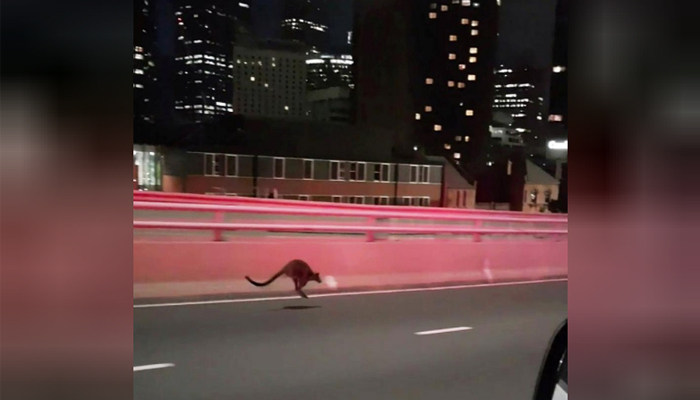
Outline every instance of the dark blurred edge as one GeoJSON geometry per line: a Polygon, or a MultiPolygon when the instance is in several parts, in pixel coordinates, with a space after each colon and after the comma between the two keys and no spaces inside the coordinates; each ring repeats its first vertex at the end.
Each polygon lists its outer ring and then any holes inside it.
{"type": "MultiPolygon", "coordinates": [[[[2,102],[3,112],[23,106],[18,101],[29,98],[32,105],[46,106],[45,129],[36,135],[41,140],[33,145],[58,155],[65,152],[65,159],[43,173],[42,180],[55,183],[62,196],[69,196],[78,204],[92,204],[99,200],[101,212],[111,217],[101,222],[124,220],[109,229],[110,234],[100,239],[112,243],[115,254],[131,255],[131,197],[132,161],[129,157],[132,144],[132,56],[133,52],[132,3],[128,1],[63,1],[3,0],[0,27],[1,50],[2,102]],[[124,186],[123,194],[110,196],[108,202],[91,192],[94,178],[103,179],[92,189],[105,194],[112,187],[124,186]],[[75,185],[83,179],[86,185],[75,185]]],[[[126,399],[133,395],[133,373],[131,367],[133,335],[120,333],[118,341],[95,325],[105,325],[108,321],[123,324],[125,314],[132,315],[131,265],[114,265],[106,260],[103,266],[111,268],[103,274],[121,276],[98,288],[88,288],[100,296],[100,303],[117,306],[94,311],[108,318],[97,322],[82,314],[66,312],[68,319],[80,318],[77,323],[95,328],[96,343],[111,343],[107,347],[56,358],[56,354],[70,354],[80,339],[59,337],[62,342],[41,345],[51,346],[57,351],[53,356],[35,354],[32,350],[6,347],[5,332],[17,328],[6,324],[8,318],[28,312],[25,304],[6,297],[10,285],[19,282],[17,268],[41,269],[48,266],[26,265],[9,265],[3,260],[2,265],[1,313],[2,345],[0,399],[126,399]],[[6,357],[7,353],[32,355],[20,361],[17,357],[6,357]],[[98,361],[88,354],[102,357],[98,361]]],[[[2,128],[0,139],[4,143],[19,141],[24,133],[2,128]]],[[[39,229],[32,229],[34,235],[24,242],[30,252],[35,240],[42,240],[39,229]]],[[[76,287],[68,279],[60,284],[71,287],[67,292],[86,293],[86,287],[76,287]]],[[[47,186],[43,201],[46,206],[57,193],[47,186]]],[[[3,175],[1,198],[18,195],[5,190],[7,181],[3,175]]],[[[16,210],[3,207],[2,214],[7,217],[16,210]]],[[[6,238],[14,234],[3,226],[1,233],[6,238]]],[[[18,294],[22,287],[11,287],[18,294]]],[[[80,212],[70,217],[80,219],[80,212]]],[[[80,252],[79,247],[70,251],[80,252]]]]}

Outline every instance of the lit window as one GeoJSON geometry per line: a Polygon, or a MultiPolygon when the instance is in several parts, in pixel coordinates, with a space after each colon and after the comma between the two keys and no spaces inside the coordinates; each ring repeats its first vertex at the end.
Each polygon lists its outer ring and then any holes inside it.
{"type": "Polygon", "coordinates": [[[143,75],[144,73],[144,71],[140,69],[134,69],[134,73],[139,75],[143,75]]]}
{"type": "Polygon", "coordinates": [[[288,107],[290,106],[286,106],[284,107],[285,111],[289,111],[290,108],[288,107]]]}
{"type": "Polygon", "coordinates": [[[432,112],[432,106],[425,106],[425,112],[432,112]]]}
{"type": "Polygon", "coordinates": [[[470,57],[469,60],[470,63],[476,63],[477,61],[477,57],[470,57]]]}
{"type": "Polygon", "coordinates": [[[250,80],[254,82],[256,79],[255,77],[251,76],[250,80]]]}
{"type": "Polygon", "coordinates": [[[471,0],[462,0],[462,5],[465,6],[470,6],[471,4],[471,0]]]}
{"type": "Polygon", "coordinates": [[[459,153],[454,153],[454,158],[457,159],[461,159],[461,154],[459,153]]]}
{"type": "Polygon", "coordinates": [[[442,126],[440,125],[434,125],[434,131],[439,132],[437,131],[442,131],[442,126]]]}
{"type": "Polygon", "coordinates": [[[469,24],[469,19],[465,18],[461,19],[461,21],[462,25],[466,25],[469,24]]]}
{"type": "Polygon", "coordinates": [[[136,59],[143,60],[144,58],[142,54],[136,53],[134,55],[134,59],[136,59]]]}
{"type": "Polygon", "coordinates": [[[479,26],[479,21],[475,20],[471,22],[471,24],[474,28],[475,27],[479,26]]]}
{"type": "Polygon", "coordinates": [[[474,111],[470,109],[468,110],[466,110],[465,113],[466,116],[472,116],[474,115],[474,111]]]}
{"type": "Polygon", "coordinates": [[[446,5],[442,5],[441,7],[441,11],[448,11],[448,6],[446,5]]]}
{"type": "Polygon", "coordinates": [[[471,81],[475,81],[476,79],[476,75],[468,75],[468,80],[471,81]]]}
{"type": "Polygon", "coordinates": [[[462,138],[461,136],[455,136],[455,141],[460,142],[461,142],[462,138]]]}
{"type": "Polygon", "coordinates": [[[466,65],[464,64],[460,64],[459,67],[460,70],[464,70],[466,69],[466,65]]]}
{"type": "Polygon", "coordinates": [[[473,36],[477,36],[479,33],[479,31],[475,29],[474,28],[471,32],[472,37],[473,36]]]}
{"type": "Polygon", "coordinates": [[[444,144],[444,148],[447,150],[450,150],[451,148],[451,144],[444,144]]]}
{"type": "Polygon", "coordinates": [[[553,68],[553,72],[556,73],[560,73],[566,71],[566,67],[562,66],[554,66],[553,68]]]}
{"type": "Polygon", "coordinates": [[[435,19],[437,18],[437,14],[434,12],[430,12],[429,14],[429,18],[431,19],[435,19]]]}
{"type": "Polygon", "coordinates": [[[420,113],[416,113],[415,115],[415,119],[418,120],[422,119],[421,118],[421,114],[420,113]]]}
{"type": "Polygon", "coordinates": [[[138,52],[143,52],[143,48],[139,46],[135,46],[135,51],[138,52]]]}
{"type": "Polygon", "coordinates": [[[450,35],[449,39],[452,43],[453,42],[457,41],[457,36],[455,35],[450,35]]]}
{"type": "Polygon", "coordinates": [[[431,85],[434,83],[433,79],[431,78],[426,78],[426,84],[431,85]]]}
{"type": "Polygon", "coordinates": [[[455,60],[456,58],[456,54],[454,53],[450,53],[448,58],[450,59],[448,60],[455,60]]]}
{"type": "Polygon", "coordinates": [[[455,82],[453,81],[448,81],[448,87],[453,87],[455,86],[455,82]]]}
{"type": "Polygon", "coordinates": [[[470,140],[470,136],[465,136],[464,139],[465,142],[469,142],[470,140]]]}
{"type": "Polygon", "coordinates": [[[554,114],[549,116],[549,121],[554,122],[559,122],[563,121],[563,116],[561,115],[556,115],[554,114]]]}
{"type": "Polygon", "coordinates": [[[479,48],[474,47],[470,48],[470,54],[478,54],[478,49],[479,48]]]}
{"type": "Polygon", "coordinates": [[[465,83],[463,82],[459,82],[458,84],[458,88],[462,89],[465,88],[465,83]]]}

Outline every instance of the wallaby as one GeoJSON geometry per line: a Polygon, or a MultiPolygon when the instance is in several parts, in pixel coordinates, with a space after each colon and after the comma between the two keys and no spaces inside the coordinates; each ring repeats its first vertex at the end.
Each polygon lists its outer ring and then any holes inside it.
{"type": "Polygon", "coordinates": [[[267,281],[263,283],[259,283],[246,276],[246,279],[252,284],[259,287],[267,286],[283,275],[290,277],[294,282],[296,292],[304,298],[308,299],[308,296],[301,289],[306,286],[309,281],[315,281],[321,284],[321,279],[319,273],[315,273],[306,262],[299,260],[293,260],[288,263],[276,274],[267,281]]]}

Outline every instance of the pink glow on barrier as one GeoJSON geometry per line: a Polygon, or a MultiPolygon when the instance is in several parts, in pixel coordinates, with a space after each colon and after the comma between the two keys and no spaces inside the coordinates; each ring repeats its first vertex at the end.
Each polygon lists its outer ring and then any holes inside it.
{"type": "MultiPolygon", "coordinates": [[[[392,206],[363,205],[304,201],[222,196],[181,193],[170,193],[134,191],[134,202],[168,202],[198,204],[243,205],[254,205],[270,207],[292,207],[305,208],[350,210],[386,212],[397,211],[411,213],[453,214],[458,215],[487,216],[520,217],[528,219],[540,217],[542,215],[507,211],[501,211],[466,209],[427,207],[392,206]]],[[[561,220],[565,223],[568,219],[568,214],[546,214],[549,218],[561,220]]]]}
{"type": "MultiPolygon", "coordinates": [[[[395,285],[427,284],[456,282],[515,281],[543,279],[568,275],[567,258],[567,242],[544,241],[488,242],[478,243],[456,240],[383,241],[370,243],[354,241],[318,241],[304,240],[292,241],[266,239],[257,241],[214,243],[190,243],[134,242],[134,283],[151,288],[151,296],[167,296],[178,295],[174,289],[178,284],[195,285],[198,294],[249,292],[258,289],[245,284],[244,275],[269,277],[290,259],[303,258],[324,276],[333,276],[339,284],[340,289],[352,287],[387,287],[395,285]],[[210,282],[222,282],[227,283],[217,290],[206,285],[210,282]],[[484,272],[487,266],[490,276],[484,272]]],[[[271,290],[289,290],[289,282],[281,282],[271,290]]]]}

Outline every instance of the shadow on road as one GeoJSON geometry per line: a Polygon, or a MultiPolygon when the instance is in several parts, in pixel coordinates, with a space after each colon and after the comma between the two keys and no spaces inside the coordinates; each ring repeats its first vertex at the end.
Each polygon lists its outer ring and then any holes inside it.
{"type": "Polygon", "coordinates": [[[322,307],[320,306],[287,306],[280,309],[273,310],[273,311],[290,310],[296,311],[312,309],[317,309],[322,307]]]}

